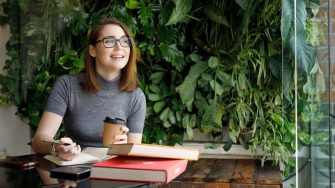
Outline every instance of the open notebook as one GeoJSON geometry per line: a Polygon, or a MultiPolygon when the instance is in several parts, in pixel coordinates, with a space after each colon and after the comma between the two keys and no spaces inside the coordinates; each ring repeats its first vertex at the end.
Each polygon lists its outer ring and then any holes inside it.
{"type": "Polygon", "coordinates": [[[50,155],[45,155],[44,158],[58,165],[63,166],[73,165],[84,164],[95,163],[111,157],[110,155],[107,155],[107,152],[108,148],[90,147],[88,147],[84,149],[83,150],[77,157],[70,161],[63,160],[60,158],[56,156],[50,155]]]}

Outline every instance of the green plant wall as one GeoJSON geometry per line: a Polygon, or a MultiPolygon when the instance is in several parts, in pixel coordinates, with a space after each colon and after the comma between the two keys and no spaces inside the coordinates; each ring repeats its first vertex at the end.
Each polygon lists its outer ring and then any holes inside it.
{"type": "MultiPolygon", "coordinates": [[[[234,142],[248,149],[250,145],[254,152],[258,147],[265,151],[263,161],[270,156],[277,162],[289,163],[289,159],[294,152],[294,126],[291,122],[292,98],[292,56],[287,58],[282,67],[283,49],[290,49],[284,41],[291,39],[290,30],[281,31],[282,18],[290,15],[291,9],[287,9],[287,14],[282,13],[282,5],[292,6],[289,2],[278,0],[239,0],[231,1],[213,0],[209,1],[195,0],[130,0],[100,1],[86,0],[68,1],[36,0],[33,4],[28,1],[8,0],[0,6],[6,15],[0,17],[0,25],[9,24],[11,29],[11,37],[7,44],[7,54],[10,58],[3,69],[8,73],[0,76],[2,104],[12,103],[17,106],[17,115],[27,122],[33,131],[35,131],[49,93],[55,80],[62,74],[72,74],[82,71],[87,32],[101,17],[115,17],[128,25],[139,49],[138,71],[142,88],[147,98],[147,111],[143,142],[174,145],[176,143],[182,144],[184,135],[192,140],[194,128],[199,128],[203,134],[210,134],[214,136],[213,144],[223,142],[223,130],[229,130],[229,138],[223,149],[228,150],[234,142]],[[282,89],[282,78],[289,84],[282,89]],[[282,106],[284,100],[289,101],[286,106],[282,106]]],[[[302,66],[304,71],[310,70],[311,65],[302,66]]]]}

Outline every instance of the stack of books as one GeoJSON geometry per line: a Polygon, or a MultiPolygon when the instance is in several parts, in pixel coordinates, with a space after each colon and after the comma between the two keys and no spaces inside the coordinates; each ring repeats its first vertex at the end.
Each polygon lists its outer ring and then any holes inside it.
{"type": "Polygon", "coordinates": [[[184,172],[187,166],[188,160],[198,160],[199,156],[199,150],[195,149],[173,146],[167,146],[148,144],[118,144],[116,145],[112,145],[106,154],[113,156],[112,158],[98,162],[92,165],[90,177],[91,179],[124,181],[141,182],[151,182],[168,183],[184,172]]]}

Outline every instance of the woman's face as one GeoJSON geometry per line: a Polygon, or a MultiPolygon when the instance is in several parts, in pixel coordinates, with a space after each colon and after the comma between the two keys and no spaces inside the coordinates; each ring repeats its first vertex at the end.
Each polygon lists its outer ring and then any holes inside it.
{"type": "Polygon", "coordinates": [[[91,45],[89,47],[90,56],[95,57],[96,63],[96,68],[98,72],[104,76],[108,77],[113,75],[113,77],[119,75],[121,69],[125,67],[128,62],[130,53],[130,47],[125,46],[120,44],[121,40],[116,42],[114,47],[106,48],[103,43],[107,46],[109,45],[114,43],[113,41],[121,39],[123,37],[127,37],[127,36],[123,29],[119,25],[109,24],[104,26],[100,32],[100,36],[98,37],[97,41],[101,40],[101,42],[97,42],[95,46],[91,45]],[[103,41],[104,38],[108,38],[103,41]]]}

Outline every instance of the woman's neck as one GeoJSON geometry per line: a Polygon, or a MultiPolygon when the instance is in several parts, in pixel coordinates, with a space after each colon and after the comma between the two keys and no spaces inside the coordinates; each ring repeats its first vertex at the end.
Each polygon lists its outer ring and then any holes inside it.
{"type": "Polygon", "coordinates": [[[108,81],[111,81],[118,77],[119,77],[119,76],[121,72],[121,71],[114,72],[104,73],[101,71],[97,70],[97,74],[104,79],[108,81]]]}

